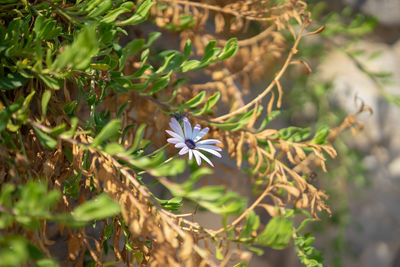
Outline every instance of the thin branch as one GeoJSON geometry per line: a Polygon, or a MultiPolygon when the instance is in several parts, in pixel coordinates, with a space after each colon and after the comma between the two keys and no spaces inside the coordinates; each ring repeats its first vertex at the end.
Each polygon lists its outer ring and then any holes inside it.
{"type": "Polygon", "coordinates": [[[293,55],[297,53],[297,47],[301,39],[302,34],[305,28],[305,24],[303,24],[292,48],[284,64],[279,72],[274,79],[266,89],[259,95],[250,102],[244,106],[236,110],[224,115],[218,117],[213,119],[212,121],[217,122],[221,122],[226,119],[230,118],[245,111],[263,99],[273,88],[278,82],[285,72],[290,64],[293,55]]]}
{"type": "Polygon", "coordinates": [[[222,7],[207,4],[203,3],[186,1],[182,0],[158,0],[159,2],[174,3],[180,4],[183,5],[192,6],[201,8],[211,10],[218,12],[232,15],[236,17],[243,18],[248,20],[257,21],[271,21],[275,19],[276,18],[268,17],[269,18],[262,17],[246,16],[243,15],[239,12],[229,9],[222,7]]]}

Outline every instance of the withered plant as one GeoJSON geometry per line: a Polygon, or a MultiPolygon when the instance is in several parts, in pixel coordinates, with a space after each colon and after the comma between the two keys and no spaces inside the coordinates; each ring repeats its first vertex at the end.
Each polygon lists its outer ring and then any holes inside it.
{"type": "Polygon", "coordinates": [[[317,168],[327,171],[325,162],[337,154],[330,142],[345,128],[360,128],[353,114],[335,129],[321,128],[312,133],[309,129],[292,126],[278,129],[269,123],[279,115],[285,90],[282,82],[289,67],[304,72],[312,71],[297,48],[302,39],[322,31],[323,27],[313,30],[306,3],[298,0],[277,1],[218,1],[148,0],[138,1],[112,0],[68,1],[54,0],[34,1],[0,0],[0,92],[1,96],[0,109],[0,266],[34,265],[43,266],[70,265],[79,266],[88,265],[105,266],[117,263],[136,266],[245,266],[253,253],[262,254],[262,247],[286,248],[292,240],[300,261],[307,266],[322,266],[322,258],[311,246],[313,238],[300,233],[308,222],[318,218],[318,212],[331,212],[325,201],[328,195],[313,182],[312,173],[317,168]],[[191,123],[210,128],[207,138],[220,139],[224,160],[214,160],[216,176],[213,169],[176,155],[178,151],[166,142],[171,116],[181,120],[185,116],[191,123]],[[196,222],[195,215],[205,210],[221,216],[221,229],[210,229],[196,222]],[[252,189],[254,200],[233,191],[229,183],[236,183],[252,189]],[[259,215],[269,219],[266,225],[261,224],[259,215]],[[59,242],[66,242],[65,251],[59,249],[59,242]],[[230,160],[236,161],[236,168],[228,164],[230,160]],[[237,181],[240,171],[244,180],[237,181]]]}

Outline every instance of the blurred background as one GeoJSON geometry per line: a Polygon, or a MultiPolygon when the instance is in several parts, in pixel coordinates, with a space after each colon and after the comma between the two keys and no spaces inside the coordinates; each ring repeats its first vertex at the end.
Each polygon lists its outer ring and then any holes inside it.
{"type": "MultiPolygon", "coordinates": [[[[340,1],[307,1],[316,24],[326,24],[326,29],[322,34],[304,39],[300,50],[313,69],[310,75],[299,76],[297,70],[292,70],[293,79],[287,78],[285,87],[287,91],[285,97],[287,110],[281,123],[307,127],[314,124],[317,128],[319,122],[327,122],[332,126],[337,125],[348,115],[356,112],[361,102],[371,107],[373,111],[372,115],[366,113],[359,117],[364,127],[363,131],[353,134],[348,132],[340,136],[335,145],[339,156],[328,164],[329,174],[316,173],[318,185],[330,194],[329,203],[333,212],[333,217],[326,217],[312,225],[311,229],[316,232],[316,248],[322,252],[328,266],[400,267],[400,0],[342,0],[340,1]]],[[[248,266],[301,266],[292,247],[281,251],[268,251],[263,257],[254,257],[248,266]]]]}

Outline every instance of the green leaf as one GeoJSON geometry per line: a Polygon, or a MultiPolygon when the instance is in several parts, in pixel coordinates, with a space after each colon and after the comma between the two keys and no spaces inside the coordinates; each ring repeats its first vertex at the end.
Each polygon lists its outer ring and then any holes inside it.
{"type": "Polygon", "coordinates": [[[222,253],[222,249],[224,248],[220,247],[216,247],[216,251],[215,255],[217,259],[221,261],[222,259],[223,261],[224,257],[222,253]]]}
{"type": "Polygon", "coordinates": [[[91,10],[91,12],[86,16],[91,17],[97,17],[102,15],[112,8],[112,0],[102,0],[100,4],[98,5],[92,10],[92,8],[88,9],[88,11],[91,10]]]}
{"type": "Polygon", "coordinates": [[[98,220],[113,216],[120,212],[120,207],[117,203],[110,199],[108,195],[103,193],[96,198],[88,201],[74,209],[72,213],[73,218],[77,221],[82,221],[87,222],[95,219],[98,220]]]}
{"type": "Polygon", "coordinates": [[[167,74],[163,76],[159,79],[154,82],[150,93],[153,94],[161,90],[167,86],[170,80],[170,77],[172,73],[172,71],[167,74]]]}
{"type": "Polygon", "coordinates": [[[119,61],[120,66],[119,70],[121,71],[125,65],[126,59],[130,56],[138,52],[144,47],[145,43],[143,39],[134,39],[125,46],[122,51],[122,55],[119,61]]]}
{"type": "Polygon", "coordinates": [[[108,64],[102,63],[93,63],[89,65],[91,66],[90,67],[97,70],[105,71],[110,69],[110,66],[108,64]]]}
{"type": "Polygon", "coordinates": [[[303,141],[309,137],[310,133],[310,129],[308,128],[302,128],[291,126],[290,127],[282,129],[279,131],[279,135],[281,139],[293,142],[298,142],[303,141]]]}
{"type": "Polygon", "coordinates": [[[182,197],[174,197],[168,200],[164,200],[156,198],[156,199],[160,204],[163,208],[172,211],[176,211],[183,205],[182,202],[182,197]]]}
{"type": "Polygon", "coordinates": [[[41,259],[37,261],[35,267],[57,267],[59,266],[56,261],[55,261],[51,259],[41,259]]]}
{"type": "Polygon", "coordinates": [[[91,62],[92,58],[98,53],[99,47],[99,43],[97,42],[96,31],[96,25],[88,25],[81,30],[77,35],[74,41],[71,45],[65,47],[62,53],[58,55],[56,59],[51,66],[51,70],[58,71],[64,68],[83,70],[87,68],[91,62]]]}
{"type": "Polygon", "coordinates": [[[311,141],[312,142],[316,144],[322,145],[320,144],[325,144],[330,132],[330,130],[328,126],[321,126],[317,131],[315,135],[311,141]]]}
{"type": "Polygon", "coordinates": [[[155,168],[150,170],[149,173],[154,176],[175,176],[183,172],[185,168],[186,164],[185,165],[185,160],[181,159],[176,159],[167,163],[155,168]]]}
{"type": "Polygon", "coordinates": [[[201,65],[200,61],[196,60],[188,60],[190,61],[186,61],[181,65],[180,70],[181,72],[185,72],[196,69],[197,68],[201,66],[201,65]]]}
{"type": "Polygon", "coordinates": [[[308,218],[304,220],[303,220],[300,225],[296,230],[298,232],[302,231],[308,224],[310,222],[315,221],[315,219],[313,218],[308,218]]]}
{"type": "Polygon", "coordinates": [[[264,129],[273,119],[279,115],[280,115],[280,111],[278,110],[273,110],[275,111],[271,111],[271,114],[267,114],[261,124],[258,130],[259,131],[265,130],[264,129]]]}
{"type": "Polygon", "coordinates": [[[264,250],[261,249],[256,247],[249,247],[251,246],[247,247],[247,249],[255,253],[256,253],[257,256],[262,256],[264,254],[264,250]]]}
{"type": "Polygon", "coordinates": [[[269,222],[265,229],[256,237],[255,244],[259,245],[268,246],[275,249],[283,249],[288,245],[293,233],[293,225],[291,220],[283,217],[273,217],[269,222]]]}
{"type": "Polygon", "coordinates": [[[49,90],[47,90],[43,93],[41,103],[42,113],[42,117],[41,121],[44,121],[44,119],[46,115],[47,111],[47,107],[51,96],[51,91],[49,90]]]}
{"type": "Polygon", "coordinates": [[[191,175],[189,179],[184,183],[182,184],[182,188],[186,191],[193,191],[193,188],[195,184],[199,179],[205,175],[212,174],[213,172],[210,168],[202,167],[197,169],[191,174],[191,175]]]}
{"type": "Polygon", "coordinates": [[[52,191],[48,191],[47,184],[35,181],[28,181],[27,183],[19,187],[20,195],[19,201],[14,205],[14,210],[17,222],[21,224],[26,228],[31,230],[36,229],[40,226],[40,219],[47,219],[50,215],[50,208],[55,205],[60,196],[59,192],[54,190],[52,191]]]}
{"type": "Polygon", "coordinates": [[[186,61],[190,56],[190,55],[192,48],[192,44],[190,39],[188,39],[185,44],[184,51],[184,56],[183,60],[186,61]]]}
{"type": "MultiPolygon", "coordinates": [[[[60,130],[61,131],[62,128],[59,129],[60,131],[57,130],[58,126],[53,129],[50,133],[53,135],[62,134],[61,138],[66,138],[68,139],[73,137],[75,133],[77,126],[79,122],[79,121],[76,117],[72,117],[71,120],[71,126],[70,130],[66,131],[61,133],[60,130]]],[[[60,127],[62,127],[61,125],[60,127]]]]}
{"type": "Polygon", "coordinates": [[[29,95],[24,98],[23,101],[21,108],[15,113],[15,118],[18,124],[18,125],[25,124],[26,124],[28,119],[28,115],[30,103],[32,99],[36,92],[32,90],[29,95]]]}
{"type": "Polygon", "coordinates": [[[117,117],[120,118],[125,109],[131,102],[129,99],[128,101],[127,101],[123,104],[122,105],[118,110],[117,113],[117,117]]]}
{"type": "Polygon", "coordinates": [[[190,192],[186,195],[189,198],[198,200],[202,200],[213,201],[217,200],[223,196],[225,190],[224,186],[206,186],[197,190],[190,192]]]}
{"type": "Polygon", "coordinates": [[[106,145],[104,151],[109,154],[111,155],[124,153],[125,152],[125,148],[120,144],[116,143],[110,143],[106,145]]]}
{"type": "Polygon", "coordinates": [[[144,0],[139,3],[136,8],[135,13],[132,17],[123,21],[119,22],[116,23],[117,26],[121,26],[132,25],[138,24],[146,20],[147,17],[149,13],[150,9],[155,3],[150,0],[144,0]]]}
{"type": "Polygon", "coordinates": [[[212,95],[212,96],[208,98],[206,102],[202,108],[202,109],[196,112],[193,112],[194,115],[197,116],[210,112],[212,107],[217,103],[220,98],[221,93],[219,92],[217,92],[212,95]]]}
{"type": "Polygon", "coordinates": [[[151,46],[155,40],[156,41],[161,35],[161,33],[159,32],[154,32],[150,33],[147,41],[145,45],[143,46],[147,47],[151,46]]]}
{"type": "Polygon", "coordinates": [[[206,95],[206,91],[203,91],[182,105],[180,106],[183,108],[192,108],[197,106],[201,104],[204,99],[206,95]]]}
{"type": "Polygon", "coordinates": [[[39,260],[44,258],[44,255],[38,247],[29,242],[27,244],[27,248],[30,258],[35,260],[39,260]]]}
{"type": "Polygon", "coordinates": [[[15,73],[10,73],[6,76],[0,77],[0,90],[10,90],[19,87],[23,86],[27,83],[28,79],[24,77],[19,74],[15,73]]]}
{"type": "Polygon", "coordinates": [[[135,138],[131,148],[132,151],[136,151],[139,147],[140,142],[143,138],[145,127],[146,129],[146,124],[142,123],[138,128],[136,131],[135,136],[135,138]]]}
{"type": "Polygon", "coordinates": [[[57,145],[57,141],[51,137],[44,133],[42,131],[35,127],[33,127],[35,131],[39,141],[43,146],[50,149],[54,149],[56,146],[57,145]]]}
{"type": "Polygon", "coordinates": [[[64,105],[63,109],[65,113],[69,116],[72,116],[74,113],[76,109],[78,103],[77,100],[74,100],[70,102],[65,105],[64,105]]]}
{"type": "Polygon", "coordinates": [[[242,126],[243,125],[239,122],[234,122],[236,123],[209,123],[212,125],[220,129],[228,131],[234,131],[240,129],[242,126]]]}
{"type": "Polygon", "coordinates": [[[76,198],[77,200],[79,195],[80,189],[79,185],[81,180],[82,175],[81,171],[78,171],[76,174],[72,175],[64,180],[64,183],[63,194],[69,195],[71,197],[76,200],[76,198]]]}
{"type": "Polygon", "coordinates": [[[102,18],[101,22],[106,23],[112,23],[116,20],[118,16],[124,13],[130,12],[133,7],[134,7],[134,3],[129,1],[127,1],[119,6],[118,8],[114,9],[109,12],[102,18]]]}
{"type": "Polygon", "coordinates": [[[140,59],[142,63],[143,66],[146,62],[149,56],[150,52],[150,51],[148,48],[144,50],[141,54],[140,59]]]}
{"type": "Polygon", "coordinates": [[[57,79],[51,77],[47,75],[45,75],[39,74],[40,79],[50,88],[57,90],[61,88],[60,87],[59,80],[55,80],[57,79]]]}
{"type": "Polygon", "coordinates": [[[229,39],[224,48],[218,56],[217,59],[221,61],[233,56],[238,50],[237,39],[238,38],[233,38],[229,39]]]}
{"type": "MultiPolygon", "coordinates": [[[[238,130],[242,128],[246,125],[253,115],[254,114],[254,110],[250,110],[248,111],[240,114],[230,119],[225,123],[209,123],[212,125],[224,130],[234,131],[238,130]]],[[[259,106],[257,111],[257,115],[261,113],[263,107],[259,106]]]]}
{"type": "Polygon", "coordinates": [[[241,238],[251,237],[251,234],[252,232],[257,230],[259,226],[260,220],[253,210],[249,212],[249,213],[247,216],[245,226],[243,230],[240,235],[241,238]]]}
{"type": "Polygon", "coordinates": [[[169,50],[165,51],[164,51],[158,54],[163,60],[163,64],[159,67],[155,73],[155,74],[159,74],[162,73],[166,70],[170,70],[172,64],[172,67],[181,64],[181,59],[182,57],[180,53],[176,51],[172,51],[169,50]],[[178,60],[172,60],[175,58],[179,58],[178,62],[175,62],[178,60]]]}
{"type": "Polygon", "coordinates": [[[207,44],[207,45],[204,52],[204,55],[201,61],[202,64],[206,64],[210,62],[220,51],[220,48],[215,48],[215,47],[217,43],[214,39],[207,44]]]}
{"type": "Polygon", "coordinates": [[[21,236],[10,235],[0,239],[1,243],[3,244],[0,250],[0,254],[1,264],[5,264],[2,266],[20,266],[29,259],[29,255],[28,251],[27,246],[28,241],[21,236]]]}
{"type": "Polygon", "coordinates": [[[165,157],[164,153],[160,152],[162,153],[157,153],[156,156],[152,157],[153,158],[147,157],[140,157],[131,161],[132,164],[137,167],[143,169],[149,169],[154,168],[158,166],[160,166],[161,163],[165,161],[165,157]]]}
{"type": "Polygon", "coordinates": [[[112,235],[114,228],[113,230],[114,226],[113,228],[114,224],[112,223],[111,223],[106,226],[105,227],[105,235],[106,239],[110,239],[112,235]]]}
{"type": "Polygon", "coordinates": [[[94,147],[101,145],[103,142],[115,136],[120,133],[119,132],[121,127],[121,122],[119,119],[115,119],[108,123],[100,132],[94,139],[91,145],[94,147]]]}

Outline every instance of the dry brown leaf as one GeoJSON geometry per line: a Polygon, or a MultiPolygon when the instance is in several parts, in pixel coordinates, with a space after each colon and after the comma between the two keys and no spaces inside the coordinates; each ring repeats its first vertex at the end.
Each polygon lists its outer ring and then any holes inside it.
{"type": "Polygon", "coordinates": [[[78,235],[76,235],[78,234],[70,236],[70,237],[68,241],[68,257],[71,261],[75,261],[80,252],[81,248],[81,241],[78,235]]]}
{"type": "Polygon", "coordinates": [[[260,204],[257,206],[259,206],[265,209],[270,215],[270,216],[275,217],[279,215],[279,213],[275,206],[274,206],[267,204],[260,204]]]}
{"type": "Polygon", "coordinates": [[[222,14],[221,13],[217,13],[215,17],[215,32],[218,34],[222,32],[223,32],[225,24],[225,20],[222,14]]]}

